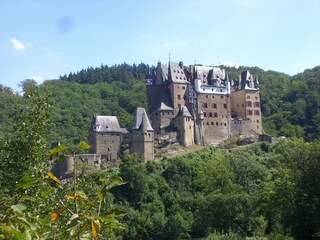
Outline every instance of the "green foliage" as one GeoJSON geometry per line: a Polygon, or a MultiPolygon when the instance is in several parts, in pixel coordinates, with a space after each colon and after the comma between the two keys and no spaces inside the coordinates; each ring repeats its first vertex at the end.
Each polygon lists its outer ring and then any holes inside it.
{"type": "MultiPolygon", "coordinates": [[[[114,206],[109,191],[114,187],[125,184],[119,176],[113,176],[100,179],[100,184],[92,186],[90,177],[85,174],[80,178],[74,173],[73,181],[62,181],[49,172],[50,164],[48,156],[52,154],[56,154],[69,149],[61,145],[47,152],[45,137],[49,115],[48,116],[49,99],[36,88],[29,88],[25,96],[28,100],[28,107],[19,110],[15,117],[15,132],[12,137],[1,142],[1,190],[0,199],[1,203],[0,220],[0,239],[81,239],[89,239],[96,238],[102,235],[110,237],[114,236],[113,229],[123,229],[120,219],[125,215],[122,210],[114,206]]],[[[86,149],[90,147],[87,143],[81,141],[77,148],[86,149]]],[[[73,159],[75,153],[72,149],[73,159]]]]}
{"type": "Polygon", "coordinates": [[[48,119],[48,112],[51,102],[47,96],[41,93],[38,89],[34,88],[35,89],[29,89],[28,95],[26,95],[28,107],[22,106],[17,106],[15,109],[14,118],[15,120],[13,125],[14,133],[10,138],[8,137],[2,142],[0,150],[1,156],[0,166],[1,170],[0,179],[2,189],[10,191],[15,187],[12,183],[20,181],[23,176],[24,172],[28,171],[32,172],[34,168],[40,166],[42,163],[42,158],[46,151],[46,146],[47,142],[46,138],[48,119]]]}

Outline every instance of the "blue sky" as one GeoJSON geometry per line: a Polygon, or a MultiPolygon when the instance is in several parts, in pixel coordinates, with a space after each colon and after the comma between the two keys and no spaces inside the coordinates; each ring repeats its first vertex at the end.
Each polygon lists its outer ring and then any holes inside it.
{"type": "Polygon", "coordinates": [[[207,65],[217,65],[229,62],[246,66],[258,66],[265,70],[273,70],[287,73],[292,75],[320,64],[320,0],[314,0],[139,0],[40,0],[0,0],[0,83],[15,89],[22,80],[32,78],[40,82],[44,79],[56,79],[61,75],[80,70],[89,66],[97,67],[103,64],[111,65],[125,62],[130,64],[143,62],[154,66],[159,61],[166,63],[170,55],[172,61],[183,61],[185,65],[197,63],[207,65]]]}

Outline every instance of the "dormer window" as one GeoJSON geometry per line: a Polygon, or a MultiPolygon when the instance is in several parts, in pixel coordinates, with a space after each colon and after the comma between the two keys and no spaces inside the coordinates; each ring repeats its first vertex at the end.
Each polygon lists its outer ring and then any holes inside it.
{"type": "Polygon", "coordinates": [[[100,127],[100,126],[101,125],[97,124],[93,126],[93,130],[99,131],[100,127]]]}

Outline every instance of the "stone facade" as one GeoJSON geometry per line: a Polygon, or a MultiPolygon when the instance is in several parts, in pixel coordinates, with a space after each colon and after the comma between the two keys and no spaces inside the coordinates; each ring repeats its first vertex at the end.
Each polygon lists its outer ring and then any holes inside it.
{"type": "Polygon", "coordinates": [[[171,131],[177,131],[177,141],[186,146],[192,142],[198,144],[208,144],[221,141],[240,134],[260,134],[263,132],[261,119],[261,115],[259,91],[259,82],[247,71],[241,72],[239,79],[229,80],[228,75],[223,68],[216,67],[193,65],[185,69],[181,61],[180,63],[169,62],[168,67],[159,62],[153,74],[148,77],[147,86],[147,96],[149,103],[148,113],[151,118],[151,123],[156,135],[168,133],[171,131]],[[181,125],[177,125],[177,117],[181,107],[187,109],[191,116],[191,121],[193,125],[193,137],[185,134],[191,126],[181,125]],[[186,142],[186,138],[191,138],[192,140],[186,142]],[[156,99],[152,97],[156,95],[156,99]]]}
{"type": "Polygon", "coordinates": [[[67,156],[66,158],[59,161],[57,161],[52,170],[52,171],[56,177],[60,178],[67,178],[73,175],[74,171],[77,175],[79,175],[84,171],[94,171],[100,169],[101,163],[101,156],[96,154],[78,154],[74,156],[72,155],[67,156]]]}
{"type": "Polygon", "coordinates": [[[136,153],[140,158],[143,162],[146,162],[154,159],[154,131],[150,123],[145,110],[144,108],[137,108],[131,132],[130,153],[136,153]]]}
{"type": "Polygon", "coordinates": [[[192,117],[190,113],[186,107],[185,106],[181,106],[177,115],[173,120],[173,124],[177,133],[177,141],[182,145],[187,147],[195,144],[194,135],[194,122],[192,117]]]}
{"type": "Polygon", "coordinates": [[[118,120],[116,116],[101,116],[95,115],[93,118],[92,126],[90,130],[89,141],[92,148],[90,152],[101,156],[101,164],[105,165],[109,163],[114,162],[118,157],[123,136],[122,135],[127,131],[125,128],[121,128],[119,124],[118,120]]]}
{"type": "Polygon", "coordinates": [[[137,153],[143,162],[155,159],[154,158],[154,132],[144,108],[137,108],[132,127],[129,132],[126,128],[121,128],[116,116],[99,116],[95,115],[93,118],[92,125],[90,132],[89,142],[92,147],[90,152],[100,156],[101,165],[107,165],[116,161],[119,157],[121,146],[124,144],[129,144],[130,153],[137,153]]]}

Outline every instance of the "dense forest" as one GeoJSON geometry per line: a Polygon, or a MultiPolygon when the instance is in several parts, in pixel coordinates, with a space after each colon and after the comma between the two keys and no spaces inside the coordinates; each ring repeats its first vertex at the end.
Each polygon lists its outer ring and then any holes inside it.
{"type": "Polygon", "coordinates": [[[169,158],[165,154],[155,161],[144,164],[134,155],[124,155],[118,168],[103,170],[92,173],[86,171],[85,163],[79,167],[79,175],[68,181],[60,181],[48,170],[52,167],[51,155],[58,155],[60,159],[69,154],[86,151],[90,146],[83,142],[87,139],[92,115],[96,113],[117,115],[124,125],[130,126],[133,112],[137,106],[146,106],[144,77],[152,71],[152,67],[142,64],[135,66],[123,64],[110,67],[90,68],[64,76],[57,80],[46,81],[40,85],[29,79],[21,83],[24,95],[17,95],[9,88],[0,85],[0,239],[176,239],[205,238],[213,240],[234,239],[262,240],[320,239],[320,179],[319,108],[320,100],[319,96],[320,66],[291,77],[282,73],[253,68],[228,69],[230,78],[236,78],[241,71],[247,69],[260,79],[262,108],[265,131],[271,135],[288,137],[275,144],[259,143],[246,146],[235,146],[231,140],[216,148],[199,146],[180,155],[169,158]],[[51,144],[59,140],[63,144],[50,150],[51,144]]]}

